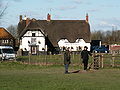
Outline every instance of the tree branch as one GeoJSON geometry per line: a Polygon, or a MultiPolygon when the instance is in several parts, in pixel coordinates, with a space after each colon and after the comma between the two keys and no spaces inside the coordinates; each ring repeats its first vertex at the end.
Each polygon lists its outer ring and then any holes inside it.
{"type": "Polygon", "coordinates": [[[7,2],[7,4],[3,10],[1,10],[0,15],[0,19],[1,19],[5,12],[7,8],[8,4],[7,2]]]}

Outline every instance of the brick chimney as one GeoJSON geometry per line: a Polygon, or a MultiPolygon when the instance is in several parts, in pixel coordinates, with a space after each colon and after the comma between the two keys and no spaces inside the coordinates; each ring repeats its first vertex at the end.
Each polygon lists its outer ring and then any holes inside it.
{"type": "Polygon", "coordinates": [[[19,16],[19,21],[22,21],[22,15],[19,16]]]}
{"type": "Polygon", "coordinates": [[[51,21],[51,16],[48,12],[47,19],[47,21],[51,21]]]}
{"type": "Polygon", "coordinates": [[[90,21],[89,20],[89,17],[87,12],[86,17],[86,22],[90,21]]]}
{"type": "Polygon", "coordinates": [[[29,24],[30,20],[30,18],[27,18],[26,21],[26,26],[29,24]]]}

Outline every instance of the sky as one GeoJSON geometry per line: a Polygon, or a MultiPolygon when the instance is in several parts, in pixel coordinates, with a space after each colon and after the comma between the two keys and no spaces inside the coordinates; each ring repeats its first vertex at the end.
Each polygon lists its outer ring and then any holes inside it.
{"type": "Polygon", "coordinates": [[[19,21],[19,15],[23,15],[23,18],[26,14],[26,16],[32,19],[33,18],[42,20],[46,19],[47,14],[50,13],[53,20],[85,20],[86,16],[86,13],[88,13],[89,17],[89,22],[91,29],[91,31],[104,30],[114,30],[119,29],[120,31],[120,11],[119,13],[120,7],[120,0],[0,0],[3,5],[3,7],[7,5],[7,8],[5,14],[0,23],[0,27],[4,27],[6,28],[11,25],[17,25],[19,21]]]}

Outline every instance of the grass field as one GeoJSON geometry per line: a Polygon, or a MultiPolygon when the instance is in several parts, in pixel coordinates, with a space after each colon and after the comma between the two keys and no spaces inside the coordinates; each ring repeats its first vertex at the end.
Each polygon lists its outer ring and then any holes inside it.
{"type": "MultiPolygon", "coordinates": [[[[18,62],[1,62],[0,65],[0,90],[120,90],[120,69],[118,68],[106,68],[95,71],[91,70],[92,71],[83,72],[81,68],[80,71],[81,69],[80,73],[78,73],[64,74],[64,66],[60,65],[45,66],[31,65],[24,65],[18,62]]],[[[70,66],[69,70],[72,71],[77,70],[80,68],[77,66],[70,66]]]]}

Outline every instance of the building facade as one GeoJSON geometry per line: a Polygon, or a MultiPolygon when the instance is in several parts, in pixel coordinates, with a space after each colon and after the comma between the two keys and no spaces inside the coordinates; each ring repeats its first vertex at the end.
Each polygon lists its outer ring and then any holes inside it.
{"type": "Polygon", "coordinates": [[[83,39],[77,39],[74,43],[70,43],[67,39],[61,39],[58,43],[59,46],[61,51],[64,51],[64,48],[69,48],[71,52],[72,51],[79,51],[84,49],[84,46],[87,46],[89,51],[90,51],[90,43],[86,43],[83,39]]]}
{"type": "Polygon", "coordinates": [[[0,27],[0,46],[13,46],[11,47],[15,48],[15,38],[8,32],[10,31],[6,31],[8,30],[2,27],[0,27]]]}
{"type": "Polygon", "coordinates": [[[32,19],[26,18],[28,19],[22,19],[22,16],[20,16],[20,22],[18,24],[18,32],[20,43],[20,49],[23,49],[23,51],[28,51],[32,53],[32,51],[37,52],[42,52],[47,51],[53,53],[61,51],[63,51],[63,48],[68,48],[68,46],[71,50],[72,51],[78,51],[82,49],[83,49],[84,46],[87,46],[89,51],[90,49],[90,44],[91,40],[90,35],[90,26],[88,22],[88,15],[86,16],[86,20],[51,20],[51,16],[49,13],[47,16],[47,20],[40,20],[32,19]]]}

